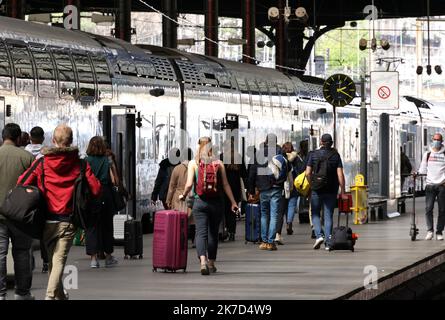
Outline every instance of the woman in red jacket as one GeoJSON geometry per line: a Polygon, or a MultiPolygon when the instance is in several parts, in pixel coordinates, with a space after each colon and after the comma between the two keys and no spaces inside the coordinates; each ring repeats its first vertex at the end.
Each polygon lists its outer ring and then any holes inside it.
{"type": "MultiPolygon", "coordinates": [[[[71,147],[73,139],[73,134],[71,128],[65,125],[60,125],[54,130],[53,137],[53,141],[54,147],[41,150],[44,156],[43,167],[39,165],[30,175],[28,179],[22,184],[27,185],[37,185],[46,199],[48,212],[42,240],[47,248],[49,261],[49,278],[46,296],[46,300],[64,300],[68,298],[63,288],[62,277],[68,254],[72,244],[76,229],[70,221],[70,216],[72,212],[72,197],[74,189],[74,183],[80,174],[80,167],[79,150],[75,147],[71,147]],[[44,179],[40,179],[44,173],[44,179]]],[[[92,194],[97,198],[101,192],[101,184],[94,175],[89,165],[87,163],[85,174],[92,194]]],[[[27,170],[18,180],[19,181],[27,174],[27,170]]]]}

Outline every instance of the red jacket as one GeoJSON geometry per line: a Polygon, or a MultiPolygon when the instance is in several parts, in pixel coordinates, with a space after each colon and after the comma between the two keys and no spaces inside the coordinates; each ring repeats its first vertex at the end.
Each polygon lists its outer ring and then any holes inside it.
{"type": "MultiPolygon", "coordinates": [[[[26,185],[37,185],[39,189],[43,192],[47,201],[48,210],[50,214],[69,215],[72,211],[72,197],[74,189],[74,183],[80,174],[80,162],[78,154],[78,149],[74,147],[62,148],[54,148],[56,147],[42,150],[44,157],[44,186],[43,188],[41,176],[42,172],[42,166],[38,165],[23,184],[26,185]]],[[[85,175],[89,184],[92,195],[98,197],[101,192],[101,185],[99,181],[94,175],[88,163],[87,162],[85,175]]],[[[19,182],[27,173],[29,169],[18,178],[19,182]]]]}

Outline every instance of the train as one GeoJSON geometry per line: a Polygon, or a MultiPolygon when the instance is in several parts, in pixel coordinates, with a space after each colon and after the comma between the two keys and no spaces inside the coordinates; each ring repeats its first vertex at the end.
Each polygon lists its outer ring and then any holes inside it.
{"type": "MultiPolygon", "coordinates": [[[[46,132],[45,143],[50,144],[52,131],[59,123],[66,123],[74,129],[74,142],[84,154],[90,138],[99,135],[106,137],[114,152],[127,189],[133,196],[128,204],[127,212],[137,218],[150,209],[151,196],[160,161],[168,157],[171,148],[195,147],[200,136],[209,136],[220,150],[228,137],[227,128],[236,129],[235,139],[240,153],[247,161],[249,156],[246,152],[249,146],[257,146],[264,141],[268,133],[276,134],[279,142],[292,141],[296,147],[300,140],[308,139],[311,150],[318,148],[322,133],[333,133],[335,112],[336,147],[342,156],[347,186],[353,184],[354,177],[359,171],[360,145],[360,99],[356,98],[347,106],[334,109],[323,97],[323,80],[306,76],[291,76],[277,70],[151,45],[133,45],[118,39],[18,20],[0,16],[0,131],[6,123],[16,122],[26,131],[39,124],[46,132]]],[[[431,103],[414,97],[402,96],[399,110],[385,112],[368,110],[368,192],[394,199],[401,195],[400,152],[405,152],[414,167],[419,167],[422,153],[428,150],[432,134],[444,131],[440,111],[431,103]]]]}

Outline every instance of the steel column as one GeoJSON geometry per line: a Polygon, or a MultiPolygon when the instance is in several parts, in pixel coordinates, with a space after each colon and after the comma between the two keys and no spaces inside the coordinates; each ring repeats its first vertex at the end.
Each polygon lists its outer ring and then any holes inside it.
{"type": "MultiPolygon", "coordinates": [[[[163,16],[162,23],[163,47],[173,48],[177,48],[177,30],[178,24],[163,16]]],[[[177,21],[178,14],[177,9],[177,0],[162,0],[162,11],[169,17],[175,21],[177,21]]]]}
{"type": "Polygon", "coordinates": [[[255,60],[250,58],[246,57],[247,56],[255,58],[256,56],[256,40],[255,36],[256,18],[255,20],[256,14],[256,0],[245,0],[243,7],[244,12],[243,16],[245,17],[243,20],[243,37],[247,42],[243,47],[243,62],[248,63],[255,64],[255,60]]]}
{"type": "Polygon", "coordinates": [[[119,0],[119,4],[118,17],[116,20],[116,37],[125,41],[131,42],[131,0],[119,0]]]}
{"type": "Polygon", "coordinates": [[[205,54],[209,56],[213,56],[218,57],[218,30],[219,32],[218,23],[219,14],[218,5],[218,0],[206,0],[205,28],[205,34],[206,38],[211,39],[211,41],[205,39],[205,54]]]}

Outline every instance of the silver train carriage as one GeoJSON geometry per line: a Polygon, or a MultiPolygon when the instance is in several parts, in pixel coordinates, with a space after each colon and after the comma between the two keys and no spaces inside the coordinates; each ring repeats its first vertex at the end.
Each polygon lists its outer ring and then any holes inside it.
{"type": "MultiPolygon", "coordinates": [[[[274,70],[148,45],[135,46],[117,39],[40,25],[0,16],[0,129],[8,122],[18,123],[26,131],[39,124],[46,132],[45,144],[50,144],[52,131],[57,124],[66,123],[74,129],[74,142],[84,154],[90,138],[95,135],[104,135],[114,151],[127,188],[135,197],[129,203],[127,211],[137,218],[148,210],[150,197],[160,161],[169,155],[169,151],[174,147],[184,148],[190,145],[194,150],[199,136],[210,136],[217,148],[222,149],[224,141],[230,137],[225,128],[238,128],[235,136],[240,153],[246,160],[250,158],[246,151],[248,146],[258,146],[269,133],[276,133],[279,142],[292,141],[296,147],[302,139],[309,139],[311,149],[317,148],[322,133],[332,133],[334,127],[333,108],[323,99],[321,79],[290,77],[274,70]]],[[[427,149],[432,133],[443,130],[442,122],[428,103],[411,97],[401,98],[401,107],[396,113],[388,114],[382,123],[382,115],[374,111],[368,112],[369,162],[370,191],[380,193],[381,177],[389,177],[387,192],[390,199],[400,195],[400,153],[403,148],[415,166],[420,164],[421,153],[427,149]],[[391,145],[387,160],[381,157],[380,145],[391,145]],[[380,139],[378,132],[389,132],[380,139]],[[390,164],[382,167],[381,162],[390,164]]],[[[354,101],[351,105],[337,109],[336,129],[338,140],[337,147],[343,158],[347,185],[351,185],[358,168],[360,145],[355,133],[359,128],[359,109],[354,101]]]]}

